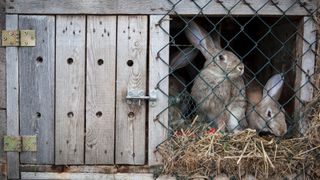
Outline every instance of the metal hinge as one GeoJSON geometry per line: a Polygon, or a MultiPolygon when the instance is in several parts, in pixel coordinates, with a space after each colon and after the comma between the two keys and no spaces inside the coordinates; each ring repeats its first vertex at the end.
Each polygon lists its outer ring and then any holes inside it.
{"type": "Polygon", "coordinates": [[[156,106],[157,98],[157,91],[155,90],[151,90],[149,96],[146,96],[144,90],[138,89],[131,89],[127,91],[127,94],[126,99],[128,104],[132,105],[132,104],[141,106],[142,105],[142,101],[147,100],[148,100],[151,106],[156,106]]]}
{"type": "Polygon", "coordinates": [[[4,136],[4,151],[10,152],[14,152],[31,151],[37,151],[37,140],[36,136],[4,136]]]}
{"type": "Polygon", "coordinates": [[[11,46],[35,46],[36,44],[35,30],[3,30],[2,33],[2,46],[10,47],[11,46]]]}

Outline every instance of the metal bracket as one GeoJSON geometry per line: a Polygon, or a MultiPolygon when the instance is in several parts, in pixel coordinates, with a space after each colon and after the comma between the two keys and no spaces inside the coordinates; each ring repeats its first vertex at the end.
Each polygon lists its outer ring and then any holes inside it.
{"type": "Polygon", "coordinates": [[[11,46],[15,47],[16,46],[35,46],[36,44],[36,37],[35,30],[3,30],[2,33],[2,46],[10,47],[11,46]]]}
{"type": "Polygon", "coordinates": [[[14,152],[31,151],[37,151],[37,143],[36,136],[4,136],[4,151],[9,152],[14,152]]]}
{"type": "Polygon", "coordinates": [[[131,89],[127,91],[127,94],[126,99],[128,104],[132,105],[132,104],[141,106],[142,104],[141,102],[144,100],[148,100],[151,106],[156,106],[157,98],[157,91],[155,90],[151,90],[149,96],[146,96],[144,90],[138,89],[131,89]]]}

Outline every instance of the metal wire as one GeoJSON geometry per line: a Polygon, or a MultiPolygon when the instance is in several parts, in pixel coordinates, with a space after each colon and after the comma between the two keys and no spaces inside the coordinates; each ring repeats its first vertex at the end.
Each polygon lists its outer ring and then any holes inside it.
{"type": "MultiPolygon", "coordinates": [[[[215,118],[219,118],[227,113],[231,116],[237,117],[228,107],[235,103],[231,100],[226,102],[220,95],[218,91],[220,86],[227,81],[240,92],[249,90],[251,83],[256,83],[263,88],[268,81],[274,74],[281,74],[284,79],[283,85],[285,88],[281,94],[291,92],[290,96],[281,99],[281,101],[269,95],[252,104],[245,93],[238,94],[247,101],[247,105],[253,105],[252,111],[246,111],[245,117],[237,121],[247,121],[251,113],[257,113],[259,117],[265,120],[265,127],[257,129],[258,133],[265,131],[265,129],[272,129],[271,124],[274,118],[265,119],[265,114],[261,114],[256,108],[256,105],[263,102],[266,98],[270,98],[278,105],[279,111],[275,113],[273,117],[275,117],[284,112],[285,117],[285,122],[287,126],[287,132],[281,137],[289,137],[295,135],[303,135],[303,130],[299,130],[299,121],[305,119],[304,108],[305,102],[300,97],[301,89],[307,84],[311,84],[314,89],[318,89],[313,81],[315,73],[305,72],[301,64],[302,57],[310,51],[316,54],[312,48],[316,44],[316,40],[310,43],[305,39],[302,31],[304,24],[310,21],[314,21],[313,16],[319,9],[311,10],[307,8],[305,3],[297,0],[286,10],[281,9],[276,1],[271,0],[266,2],[261,7],[256,8],[250,3],[244,0],[240,0],[231,7],[227,7],[223,1],[215,0],[216,5],[221,7],[227,12],[223,15],[218,17],[212,17],[204,13],[204,9],[214,0],[208,0],[203,6],[194,0],[192,1],[199,13],[186,17],[176,12],[176,9],[183,0],[174,1],[166,0],[173,6],[159,22],[159,26],[170,37],[170,41],[160,52],[164,49],[170,46],[171,58],[175,51],[182,53],[184,57],[188,57],[192,52],[184,52],[184,47],[194,47],[192,51],[196,51],[200,47],[195,47],[186,39],[185,32],[190,30],[190,25],[193,21],[206,30],[207,34],[201,39],[199,39],[201,48],[207,48],[201,44],[206,38],[211,37],[215,34],[219,36],[223,45],[220,52],[212,54],[209,48],[205,50],[212,56],[212,60],[207,62],[202,53],[196,57],[198,61],[193,61],[186,58],[187,65],[181,69],[176,69],[168,64],[159,55],[158,58],[169,67],[169,74],[158,82],[158,90],[162,93],[167,96],[169,100],[168,107],[162,110],[157,117],[165,113],[169,113],[169,126],[162,123],[156,118],[155,120],[167,129],[169,135],[166,141],[170,139],[175,132],[187,127],[191,125],[193,119],[196,115],[203,114],[203,123],[207,123],[211,127],[216,127],[215,118]],[[238,67],[236,66],[228,72],[216,62],[218,55],[226,50],[230,51],[236,55],[244,64],[245,72],[242,76],[244,80],[244,87],[237,87],[237,82],[234,82],[228,75],[238,67]],[[210,103],[222,103],[226,108],[211,119],[203,112],[202,105],[212,96],[216,97],[216,102],[210,103]],[[226,73],[225,80],[213,85],[204,76],[204,70],[212,66],[217,66],[226,73]],[[193,85],[196,80],[201,81],[206,85],[209,92],[203,96],[201,100],[196,101],[192,94],[193,85]],[[286,16],[287,12],[297,4],[308,12],[308,21],[302,21],[301,17],[286,16]],[[168,78],[172,82],[176,82],[184,88],[174,94],[170,88],[169,92],[162,90],[160,84],[168,78]],[[231,13],[240,3],[247,5],[252,12],[252,16],[248,17],[240,17],[236,16],[231,13]],[[259,14],[262,9],[272,2],[272,7],[281,12],[281,15],[270,17],[266,17],[259,14]],[[290,29],[284,38],[276,29],[280,24],[286,24],[290,29]],[[299,54],[295,48],[296,43],[302,43],[308,44],[308,50],[299,54]],[[223,26],[228,22],[236,27],[237,32],[232,32],[220,31],[220,28],[229,30],[223,26]],[[267,39],[271,39],[277,48],[268,52],[265,48],[267,39]],[[307,77],[308,82],[299,86],[294,82],[299,75],[307,77]],[[167,16],[170,16],[170,32],[161,26],[161,22],[165,21],[167,16]],[[256,30],[252,28],[252,23],[264,30],[263,34],[257,35],[256,30]],[[250,49],[243,49],[246,43],[251,45],[250,49]],[[261,62],[253,61],[253,57],[257,57],[261,62]],[[254,65],[254,63],[264,63],[259,67],[254,65]],[[246,41],[239,44],[239,38],[246,41]],[[282,62],[274,62],[282,58],[288,58],[280,60],[282,62]],[[176,112],[176,117],[171,114],[176,112]],[[297,38],[302,41],[297,42],[297,38]]],[[[171,82],[169,86],[174,86],[171,82]]]]}

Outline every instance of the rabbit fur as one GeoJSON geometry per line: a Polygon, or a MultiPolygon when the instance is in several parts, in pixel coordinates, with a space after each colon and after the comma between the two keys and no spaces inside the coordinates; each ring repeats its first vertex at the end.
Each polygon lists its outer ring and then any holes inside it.
{"type": "Polygon", "coordinates": [[[284,110],[278,102],[281,94],[284,82],[282,74],[275,74],[269,79],[264,88],[255,80],[248,84],[247,91],[246,90],[248,101],[248,106],[246,111],[248,124],[249,128],[255,129],[259,132],[269,132],[277,136],[283,136],[287,131],[287,126],[285,121],[285,117],[284,110]]]}
{"type": "Polygon", "coordinates": [[[241,130],[248,126],[245,117],[246,103],[244,82],[242,78],[242,75],[244,71],[244,65],[236,55],[230,51],[225,50],[220,47],[220,37],[216,34],[212,37],[201,27],[194,22],[189,22],[188,28],[185,32],[187,39],[202,53],[206,60],[203,68],[196,78],[194,79],[194,83],[191,92],[191,94],[199,106],[199,110],[203,113],[207,115],[208,118],[216,124],[217,128],[227,128],[229,132],[233,132],[241,130]]]}

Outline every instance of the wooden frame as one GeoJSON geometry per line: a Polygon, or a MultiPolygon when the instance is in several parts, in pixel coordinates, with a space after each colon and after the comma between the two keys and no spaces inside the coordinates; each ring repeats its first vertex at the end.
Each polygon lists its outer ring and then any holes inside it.
{"type": "MultiPolygon", "coordinates": [[[[199,8],[194,3],[194,1],[180,1],[172,12],[172,4],[166,0],[129,0],[116,0],[112,1],[96,0],[88,0],[84,1],[72,0],[15,0],[13,1],[7,1],[6,9],[6,13],[13,14],[151,14],[173,14],[177,13],[181,15],[190,15],[199,13],[199,8]]],[[[254,9],[260,9],[258,13],[261,15],[283,15],[283,14],[279,9],[286,11],[285,15],[292,15],[296,16],[307,15],[316,10],[316,1],[301,0],[302,7],[296,0],[248,0],[244,1],[234,0],[217,1],[215,0],[202,0],[200,1],[195,1],[200,7],[205,6],[202,13],[210,15],[219,15],[228,14],[228,9],[232,9],[229,14],[240,15],[251,15],[255,13],[248,5],[249,5],[254,9]],[[279,8],[275,8],[276,5],[279,8]]],[[[174,3],[179,1],[177,0],[171,0],[174,3]]]]}
{"type": "MultiPolygon", "coordinates": [[[[172,5],[168,1],[148,0],[144,1],[134,0],[130,1],[122,0],[114,1],[92,0],[83,1],[71,0],[17,0],[13,1],[8,1],[6,7],[6,15],[7,29],[18,29],[18,14],[82,14],[146,14],[150,15],[149,28],[150,33],[149,40],[149,69],[157,72],[150,76],[149,91],[158,86],[157,81],[166,76],[166,70],[161,69],[157,54],[160,49],[163,54],[161,56],[165,62],[169,62],[169,47],[161,50],[162,47],[170,41],[166,34],[160,32],[158,25],[160,19],[169,11],[169,15],[173,15],[176,13],[183,15],[190,15],[197,14],[199,10],[191,1],[182,1],[174,11],[170,11],[172,5]]],[[[6,50],[6,63],[7,71],[6,75],[7,81],[7,102],[6,106],[7,114],[7,135],[19,135],[19,95],[19,79],[18,75],[19,69],[18,47],[8,47],[6,50]]],[[[149,106],[149,119],[148,166],[141,167],[147,167],[160,164],[161,160],[155,150],[157,144],[162,142],[167,137],[166,129],[155,121],[160,121],[164,124],[168,124],[168,119],[165,115],[157,116],[164,106],[166,101],[165,97],[160,95],[160,106],[149,106]]],[[[305,40],[301,48],[302,58],[302,67],[305,74],[312,75],[314,71],[315,55],[314,51],[308,51],[309,43],[315,42],[316,38],[314,30],[315,25],[313,21],[309,21],[303,24],[304,33],[303,36],[305,40]]],[[[284,10],[289,8],[285,15],[303,16],[305,21],[310,14],[307,10],[314,11],[316,8],[315,1],[306,1],[305,7],[296,4],[291,7],[291,4],[297,2],[294,0],[277,1],[277,6],[284,10]]],[[[28,166],[20,166],[19,152],[7,152],[8,178],[19,179],[19,167],[23,171],[28,166]]],[[[276,6],[268,0],[247,0],[246,2],[257,8],[266,5],[259,11],[259,15],[284,15],[281,11],[273,7],[276,6]]],[[[222,15],[228,13],[217,1],[212,1],[203,10],[203,14],[214,15],[222,15]]],[[[233,15],[242,15],[249,16],[255,13],[247,5],[241,2],[229,13],[233,15]]],[[[306,102],[312,100],[312,87],[308,82],[305,87],[300,90],[299,96],[306,102]]],[[[227,8],[231,7],[239,0],[230,0],[222,3],[227,8]]],[[[80,168],[74,168],[74,172],[81,172],[85,169],[92,166],[83,166],[80,168]]],[[[301,76],[301,81],[297,82],[297,86],[306,83],[306,78],[301,76]]],[[[162,25],[165,29],[169,29],[169,21],[164,21],[162,25]]],[[[159,86],[166,87],[169,81],[165,80],[159,86]]],[[[139,172],[135,166],[131,172],[139,172]]],[[[315,45],[312,45],[310,49],[314,50],[315,45]]]]}

